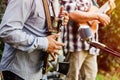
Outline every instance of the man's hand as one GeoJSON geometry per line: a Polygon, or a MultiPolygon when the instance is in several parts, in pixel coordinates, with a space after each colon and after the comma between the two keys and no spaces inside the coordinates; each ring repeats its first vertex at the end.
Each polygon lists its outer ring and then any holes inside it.
{"type": "Polygon", "coordinates": [[[68,22],[69,18],[69,13],[66,11],[65,11],[63,6],[61,6],[60,9],[60,11],[58,16],[60,19],[61,17],[63,22],[62,25],[66,26],[68,22]]]}
{"type": "Polygon", "coordinates": [[[105,26],[106,25],[110,23],[110,17],[108,15],[104,14],[99,14],[98,12],[98,21],[105,26]]]}
{"type": "Polygon", "coordinates": [[[52,57],[53,57],[54,61],[56,58],[57,53],[58,55],[59,50],[63,49],[62,48],[63,45],[64,47],[64,44],[57,41],[56,40],[59,36],[59,34],[53,34],[55,35],[51,35],[47,37],[48,41],[48,50],[47,48],[48,54],[49,52],[52,57]]]}
{"type": "MultiPolygon", "coordinates": [[[[110,17],[108,15],[100,13],[98,13],[98,21],[94,20],[93,21],[94,26],[96,22],[97,25],[99,22],[105,26],[106,25],[110,23],[110,17]]],[[[90,11],[91,12],[97,12],[95,11],[99,10],[99,8],[95,6],[92,5],[90,11]]],[[[114,0],[112,0],[112,1],[113,1],[114,0]]],[[[112,2],[112,4],[113,4],[113,3],[112,2]]]]}

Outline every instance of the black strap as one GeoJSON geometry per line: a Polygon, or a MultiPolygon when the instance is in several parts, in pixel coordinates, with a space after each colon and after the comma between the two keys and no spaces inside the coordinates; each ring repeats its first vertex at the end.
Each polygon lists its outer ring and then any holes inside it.
{"type": "Polygon", "coordinates": [[[9,71],[2,71],[3,76],[4,80],[25,80],[23,79],[17,75],[9,71]]]}

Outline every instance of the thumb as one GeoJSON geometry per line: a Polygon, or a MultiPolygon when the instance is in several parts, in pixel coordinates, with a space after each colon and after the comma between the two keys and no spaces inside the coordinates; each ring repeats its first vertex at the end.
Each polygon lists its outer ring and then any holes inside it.
{"type": "Polygon", "coordinates": [[[61,6],[60,8],[60,12],[62,12],[64,10],[64,6],[61,6]]]}
{"type": "Polygon", "coordinates": [[[61,6],[60,8],[58,17],[61,17],[61,15],[64,10],[64,6],[61,6]]]}

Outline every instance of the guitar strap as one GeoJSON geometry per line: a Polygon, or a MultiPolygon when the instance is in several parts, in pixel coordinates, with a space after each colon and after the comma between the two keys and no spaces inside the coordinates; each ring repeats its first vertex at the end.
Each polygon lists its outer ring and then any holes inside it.
{"type": "Polygon", "coordinates": [[[48,30],[50,32],[52,32],[53,28],[52,27],[51,14],[50,16],[49,6],[47,0],[42,0],[43,2],[44,9],[47,22],[48,30]]]}
{"type": "MultiPolygon", "coordinates": [[[[49,6],[47,0],[42,0],[44,9],[47,22],[48,30],[48,35],[50,35],[52,31],[52,26],[51,17],[49,9],[49,6]]],[[[42,73],[45,74],[48,66],[48,59],[49,53],[45,52],[44,53],[44,60],[43,69],[42,73]]]]}
{"type": "MultiPolygon", "coordinates": [[[[47,22],[48,30],[48,35],[51,35],[54,31],[53,25],[52,24],[52,20],[51,22],[52,18],[51,20],[50,9],[49,8],[48,1],[46,0],[42,0],[44,9],[47,22]]],[[[50,53],[44,52],[45,54],[44,55],[44,59],[43,72],[41,73],[45,74],[48,66],[48,60],[49,62],[48,58],[49,54],[50,53]]],[[[50,0],[51,8],[52,6],[53,16],[55,16],[56,17],[53,5],[53,4],[50,0]]]]}

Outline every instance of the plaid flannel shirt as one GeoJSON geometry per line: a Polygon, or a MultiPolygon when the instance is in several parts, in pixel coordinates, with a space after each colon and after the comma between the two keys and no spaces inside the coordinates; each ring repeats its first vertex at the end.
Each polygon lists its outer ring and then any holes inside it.
{"type": "MultiPolygon", "coordinates": [[[[86,41],[82,41],[79,33],[79,27],[77,27],[76,23],[72,21],[69,21],[68,25],[66,27],[62,27],[62,40],[65,44],[66,46],[64,48],[65,53],[70,52],[85,50],[90,50],[88,51],[92,54],[95,54],[99,52],[99,50],[89,45],[86,41]]],[[[91,6],[92,5],[92,1],[90,0],[60,0],[60,3],[64,6],[66,11],[71,12],[75,10],[87,11],[91,6]]],[[[92,36],[92,41],[98,41],[98,31],[92,36]]],[[[96,29],[98,30],[98,28],[96,29]]]]}

